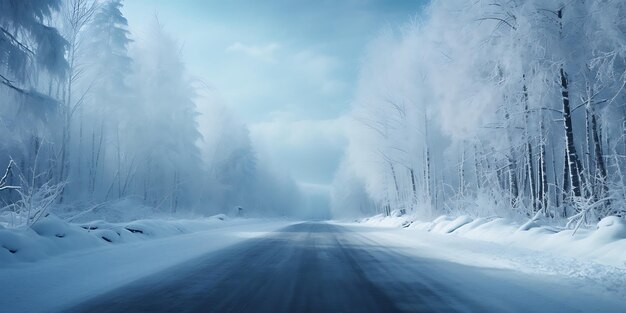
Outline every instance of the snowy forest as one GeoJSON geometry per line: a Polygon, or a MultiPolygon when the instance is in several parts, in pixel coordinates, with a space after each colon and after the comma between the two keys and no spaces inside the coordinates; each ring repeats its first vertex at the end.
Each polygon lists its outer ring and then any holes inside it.
{"type": "MultiPolygon", "coordinates": [[[[330,192],[332,214],[338,218],[406,211],[429,218],[443,214],[545,219],[576,224],[591,223],[609,215],[624,215],[626,150],[626,4],[622,1],[454,1],[430,1],[420,15],[401,27],[388,26],[367,45],[347,120],[347,146],[330,192]]],[[[245,123],[219,101],[211,85],[187,73],[182,55],[183,45],[165,29],[157,15],[141,34],[131,34],[121,0],[80,0],[22,1],[0,0],[0,127],[4,135],[0,147],[0,198],[3,214],[11,214],[22,224],[33,223],[51,207],[70,215],[110,210],[195,214],[231,213],[240,206],[252,214],[290,215],[303,202],[297,182],[268,158],[257,153],[245,123]]]]}
{"type": "Polygon", "coordinates": [[[1,0],[0,7],[0,131],[3,135],[0,144],[0,163],[3,175],[0,181],[0,201],[3,214],[11,214],[16,225],[29,225],[35,222],[53,206],[70,215],[93,213],[100,210],[118,210],[123,214],[140,211],[163,213],[200,214],[230,213],[235,207],[242,207],[250,214],[288,215],[299,200],[298,188],[290,177],[271,168],[266,160],[255,152],[245,125],[213,96],[212,86],[187,73],[181,53],[184,47],[161,25],[157,16],[141,35],[130,34],[127,20],[122,13],[122,0],[50,0],[28,1],[1,0]]]}
{"type": "Polygon", "coordinates": [[[20,313],[79,312],[238,312],[242,313],[345,312],[542,312],[626,312],[626,33],[626,0],[0,0],[0,312],[20,313]]]}
{"type": "Polygon", "coordinates": [[[430,218],[442,215],[498,216],[517,219],[542,218],[561,225],[593,224],[607,215],[625,215],[626,180],[626,2],[618,0],[588,1],[563,1],[539,0],[517,1],[433,1],[426,6],[424,14],[397,30],[390,28],[383,30],[367,49],[350,115],[349,142],[344,160],[335,178],[332,205],[335,213],[369,215],[394,211],[409,212],[430,218]]]}

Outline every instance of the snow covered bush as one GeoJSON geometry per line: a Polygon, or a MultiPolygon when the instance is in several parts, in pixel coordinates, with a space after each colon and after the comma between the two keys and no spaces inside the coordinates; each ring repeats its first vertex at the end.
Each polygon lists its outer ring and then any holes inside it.
{"type": "MultiPolygon", "coordinates": [[[[0,212],[8,213],[10,217],[10,222],[7,226],[14,228],[18,228],[31,227],[47,214],[50,208],[60,196],[66,184],[65,182],[57,182],[50,178],[47,171],[39,172],[35,166],[29,171],[25,172],[17,171],[19,179],[19,186],[13,186],[12,190],[18,194],[18,199],[0,209],[0,212]]],[[[5,176],[5,180],[12,167],[9,167],[5,176]]]]}

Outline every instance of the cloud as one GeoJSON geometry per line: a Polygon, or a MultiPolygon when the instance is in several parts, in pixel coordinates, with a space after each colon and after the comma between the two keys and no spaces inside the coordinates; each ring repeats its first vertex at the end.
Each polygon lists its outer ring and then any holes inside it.
{"type": "Polygon", "coordinates": [[[265,45],[257,46],[259,45],[249,45],[239,42],[235,42],[225,50],[229,52],[242,53],[254,58],[261,59],[267,61],[273,61],[275,52],[280,48],[280,45],[276,43],[269,43],[265,45]]]}
{"type": "Polygon", "coordinates": [[[305,86],[313,89],[315,94],[323,96],[332,96],[339,95],[346,90],[346,85],[341,75],[343,68],[341,60],[334,56],[310,49],[302,49],[285,56],[283,67],[290,70],[289,75],[301,81],[301,86],[305,86]]]}
{"type": "Polygon", "coordinates": [[[336,73],[340,68],[341,62],[335,57],[306,49],[295,53],[291,59],[291,63],[295,66],[295,68],[310,77],[318,79],[324,79],[336,73]]]}

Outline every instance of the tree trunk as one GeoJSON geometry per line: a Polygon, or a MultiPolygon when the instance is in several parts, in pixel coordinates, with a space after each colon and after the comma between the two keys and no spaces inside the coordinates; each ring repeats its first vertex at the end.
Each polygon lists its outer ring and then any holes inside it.
{"type": "Polygon", "coordinates": [[[510,117],[505,103],[503,107],[505,117],[506,125],[505,124],[507,140],[509,144],[509,154],[507,155],[508,167],[508,184],[510,196],[510,202],[512,207],[516,207],[519,195],[519,191],[516,172],[517,168],[517,161],[515,157],[515,152],[514,148],[511,134],[510,129],[510,117]]]}
{"type": "Polygon", "coordinates": [[[540,127],[541,131],[541,136],[539,160],[538,187],[538,203],[540,206],[540,210],[543,210],[545,216],[548,214],[547,209],[547,195],[546,197],[547,189],[547,184],[546,161],[545,141],[544,134],[544,127],[543,116],[542,118],[540,127]]]}
{"type": "Polygon", "coordinates": [[[414,170],[411,166],[409,169],[411,179],[412,191],[412,199],[411,203],[413,203],[416,201],[417,197],[416,183],[414,170]]]}
{"type": "Polygon", "coordinates": [[[574,139],[570,104],[569,100],[568,81],[567,74],[562,67],[560,71],[562,94],[564,128],[565,132],[566,160],[566,168],[568,171],[569,181],[571,184],[571,190],[576,198],[582,196],[581,189],[581,174],[580,170],[581,168],[580,161],[577,154],[574,139]]]}
{"type": "MultiPolygon", "coordinates": [[[[555,146],[553,142],[550,146],[551,147],[552,163],[553,182],[555,187],[554,196],[554,203],[556,208],[560,207],[560,201],[558,189],[559,183],[557,173],[556,161],[557,157],[555,150],[555,146]]],[[[561,190],[564,190],[565,188],[562,184],[561,186],[561,190]]]]}
{"type": "Polygon", "coordinates": [[[568,198],[568,194],[569,194],[571,190],[570,175],[570,169],[569,165],[567,149],[566,148],[564,155],[564,171],[562,187],[563,193],[563,200],[564,204],[566,202],[568,198]]]}
{"type": "Polygon", "coordinates": [[[396,174],[395,169],[392,162],[390,161],[389,160],[389,164],[392,176],[394,183],[396,199],[397,203],[401,202],[400,201],[400,194],[399,187],[396,174]]]}
{"type": "Polygon", "coordinates": [[[461,162],[459,166],[459,193],[462,197],[465,193],[465,168],[464,170],[465,164],[466,153],[465,150],[465,142],[463,142],[461,161],[461,162]]]}
{"type": "Polygon", "coordinates": [[[424,114],[424,119],[425,147],[424,145],[425,151],[425,159],[426,165],[424,171],[425,191],[429,206],[432,205],[433,196],[431,188],[431,176],[432,176],[431,172],[430,151],[429,147],[428,126],[428,122],[426,114],[424,114]]]}
{"type": "MultiPolygon", "coordinates": [[[[597,123],[597,118],[595,114],[592,109],[591,126],[593,135],[594,147],[596,170],[598,178],[599,187],[597,191],[596,200],[603,198],[608,194],[607,173],[603,155],[602,151],[601,140],[599,135],[599,131],[597,123]]],[[[606,205],[610,205],[610,201],[606,201],[606,205]]]]}
{"type": "MultiPolygon", "coordinates": [[[[524,107],[524,117],[525,127],[524,133],[526,144],[526,153],[527,151],[526,163],[528,183],[530,191],[531,197],[531,205],[535,213],[538,210],[537,203],[537,196],[535,186],[534,174],[533,161],[533,155],[531,139],[528,131],[529,127],[529,109],[528,92],[527,87],[524,83],[523,87],[524,107]]],[[[523,78],[525,79],[525,75],[523,78]]]]}
{"type": "MultiPolygon", "coordinates": [[[[589,177],[589,184],[591,184],[590,188],[593,190],[595,185],[594,173],[592,171],[593,166],[592,155],[591,151],[592,147],[592,143],[591,120],[590,105],[591,107],[591,99],[589,98],[587,102],[585,113],[585,159],[586,165],[587,177],[589,177]]],[[[589,96],[589,90],[588,93],[589,96]]]]}
{"type": "Polygon", "coordinates": [[[478,192],[482,187],[484,182],[484,178],[483,178],[480,160],[478,156],[477,146],[475,144],[474,147],[474,162],[475,178],[477,189],[478,192]]]}

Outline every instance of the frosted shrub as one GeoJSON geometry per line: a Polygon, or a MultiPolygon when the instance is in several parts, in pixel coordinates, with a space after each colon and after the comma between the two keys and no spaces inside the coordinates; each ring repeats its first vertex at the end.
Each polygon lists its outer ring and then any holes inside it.
{"type": "MultiPolygon", "coordinates": [[[[16,228],[30,227],[47,214],[48,209],[54,204],[56,200],[62,193],[65,186],[65,182],[56,182],[52,179],[46,178],[49,172],[37,172],[37,168],[35,167],[28,171],[28,176],[21,172],[18,174],[20,185],[11,187],[19,195],[18,200],[3,207],[0,211],[8,212],[10,217],[7,223],[9,227],[16,228]]],[[[4,177],[7,177],[11,169],[10,165],[4,177]]]]}

